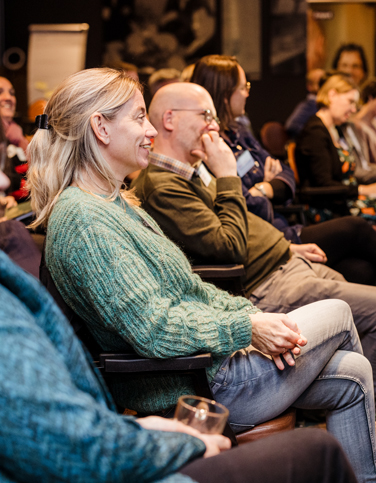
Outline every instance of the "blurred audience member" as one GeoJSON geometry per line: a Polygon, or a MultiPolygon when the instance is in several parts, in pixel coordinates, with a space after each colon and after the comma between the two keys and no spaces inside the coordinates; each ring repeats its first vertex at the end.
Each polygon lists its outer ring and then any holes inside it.
{"type": "Polygon", "coordinates": [[[296,158],[300,179],[303,185],[318,187],[342,187],[341,192],[329,199],[322,200],[320,207],[342,215],[348,212],[349,207],[352,214],[358,213],[376,219],[375,210],[375,203],[368,197],[376,195],[376,184],[360,185],[355,176],[356,161],[353,150],[343,144],[343,140],[336,128],[347,122],[351,115],[355,113],[359,95],[356,84],[350,77],[336,73],[330,77],[320,89],[317,95],[319,110],[316,115],[309,120],[298,139],[296,149],[296,158]],[[363,196],[362,201],[358,202],[358,195],[363,196]],[[344,195],[348,199],[346,204],[344,200],[344,195]]]}
{"type": "Polygon", "coordinates": [[[308,92],[306,99],[298,104],[285,123],[285,127],[288,134],[291,138],[295,139],[301,131],[308,120],[312,116],[317,112],[316,96],[319,89],[319,83],[321,79],[325,74],[324,69],[313,69],[307,73],[306,80],[306,88],[308,92]]]}
{"type": "Polygon", "coordinates": [[[3,170],[10,180],[10,186],[8,189],[7,194],[14,197],[18,201],[26,199],[29,194],[25,186],[25,176],[28,167],[26,161],[26,156],[25,152],[28,145],[28,141],[23,135],[22,128],[17,124],[13,120],[16,108],[16,100],[15,91],[8,79],[0,76],[0,115],[2,120],[2,124],[7,143],[7,158],[3,170]]]}
{"type": "Polygon", "coordinates": [[[354,43],[348,43],[340,46],[335,55],[332,65],[332,68],[342,73],[349,74],[352,78],[355,84],[359,87],[364,82],[368,75],[368,64],[363,47],[354,43]]]}
{"type": "Polygon", "coordinates": [[[181,73],[179,70],[172,68],[166,68],[160,69],[155,71],[150,77],[148,81],[148,85],[152,98],[158,90],[165,85],[172,83],[181,81],[181,73]]]}
{"type": "Polygon", "coordinates": [[[9,143],[21,148],[25,151],[28,145],[27,139],[23,136],[23,132],[20,126],[14,122],[13,118],[14,118],[16,107],[16,103],[15,90],[9,80],[4,77],[0,77],[0,113],[4,129],[5,135],[9,143]]]}
{"type": "Polygon", "coordinates": [[[359,111],[353,116],[352,120],[358,130],[360,130],[363,135],[364,142],[363,144],[365,153],[367,156],[367,161],[370,163],[376,163],[376,79],[372,78],[364,84],[361,93],[361,99],[363,104],[359,111]]]}
{"type": "Polygon", "coordinates": [[[6,209],[10,208],[18,204],[12,196],[6,196],[6,192],[9,188],[11,183],[9,178],[3,171],[7,158],[7,142],[4,131],[3,124],[0,118],[0,222],[5,220],[4,214],[6,209]]]}

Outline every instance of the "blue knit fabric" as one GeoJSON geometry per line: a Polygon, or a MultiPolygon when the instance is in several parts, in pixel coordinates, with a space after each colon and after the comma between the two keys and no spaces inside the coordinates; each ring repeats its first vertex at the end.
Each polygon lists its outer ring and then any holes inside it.
{"type": "Polygon", "coordinates": [[[141,482],[188,483],[191,479],[175,472],[194,457],[203,454],[205,446],[201,441],[186,434],[151,431],[141,428],[134,418],[121,416],[112,411],[113,404],[68,323],[43,287],[33,278],[14,265],[4,253],[0,252],[0,440],[0,482],[64,482],[68,483],[123,482],[141,482]]]}
{"type": "MultiPolygon", "coordinates": [[[[179,248],[164,236],[154,221],[142,209],[122,205],[120,199],[110,202],[84,192],[77,188],[68,188],[61,195],[49,220],[46,247],[46,262],[56,285],[67,304],[85,320],[99,343],[104,350],[122,350],[132,346],[138,353],[147,357],[164,358],[193,354],[197,352],[212,352],[214,360],[213,368],[207,373],[212,379],[226,356],[251,344],[251,325],[248,313],[244,309],[249,306],[251,314],[259,310],[243,297],[233,297],[209,284],[203,283],[199,277],[193,274],[188,261],[179,248]]],[[[144,378],[138,377],[124,385],[113,389],[118,403],[130,408],[145,412],[153,412],[173,406],[181,394],[188,394],[194,391],[188,376],[150,377],[144,378]]]]}

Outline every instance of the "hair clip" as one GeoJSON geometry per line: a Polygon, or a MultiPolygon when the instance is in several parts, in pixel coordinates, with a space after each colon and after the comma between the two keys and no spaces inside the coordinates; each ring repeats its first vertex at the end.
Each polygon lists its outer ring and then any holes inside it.
{"type": "Polygon", "coordinates": [[[48,116],[47,114],[43,114],[41,115],[37,115],[35,119],[35,126],[39,129],[44,129],[48,130],[50,127],[48,124],[48,116]]]}

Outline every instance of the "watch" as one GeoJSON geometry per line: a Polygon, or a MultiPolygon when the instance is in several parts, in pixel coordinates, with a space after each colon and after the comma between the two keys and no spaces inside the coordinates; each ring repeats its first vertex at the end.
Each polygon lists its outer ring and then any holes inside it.
{"type": "Polygon", "coordinates": [[[267,197],[267,194],[264,187],[262,183],[256,183],[254,186],[257,190],[261,192],[264,197],[267,197]]]}

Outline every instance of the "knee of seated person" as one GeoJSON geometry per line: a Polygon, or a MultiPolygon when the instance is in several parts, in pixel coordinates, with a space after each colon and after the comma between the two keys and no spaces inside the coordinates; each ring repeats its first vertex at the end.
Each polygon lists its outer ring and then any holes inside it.
{"type": "Polygon", "coordinates": [[[353,323],[353,316],[351,308],[348,303],[343,300],[337,299],[327,299],[331,301],[331,309],[337,316],[343,320],[348,320],[349,324],[352,325],[353,323]]]}
{"type": "Polygon", "coordinates": [[[343,318],[348,318],[352,321],[353,318],[352,311],[348,303],[343,300],[339,299],[328,299],[332,301],[333,310],[340,316],[345,317],[343,318]]]}
{"type": "Polygon", "coordinates": [[[361,231],[366,230],[368,233],[370,229],[372,230],[371,226],[364,218],[356,216],[348,216],[350,217],[346,217],[347,221],[347,224],[350,229],[356,233],[363,232],[361,231]]]}
{"type": "Polygon", "coordinates": [[[338,366],[336,372],[336,377],[337,377],[349,380],[353,382],[359,386],[363,392],[371,391],[373,394],[373,381],[372,368],[371,364],[366,357],[356,352],[352,352],[348,351],[338,362],[338,366]]]}
{"type": "Polygon", "coordinates": [[[348,303],[342,300],[338,299],[326,299],[315,302],[311,305],[313,306],[317,304],[317,308],[324,311],[326,318],[336,324],[338,320],[344,320],[348,321],[349,327],[353,324],[353,317],[351,309],[348,303]]]}

